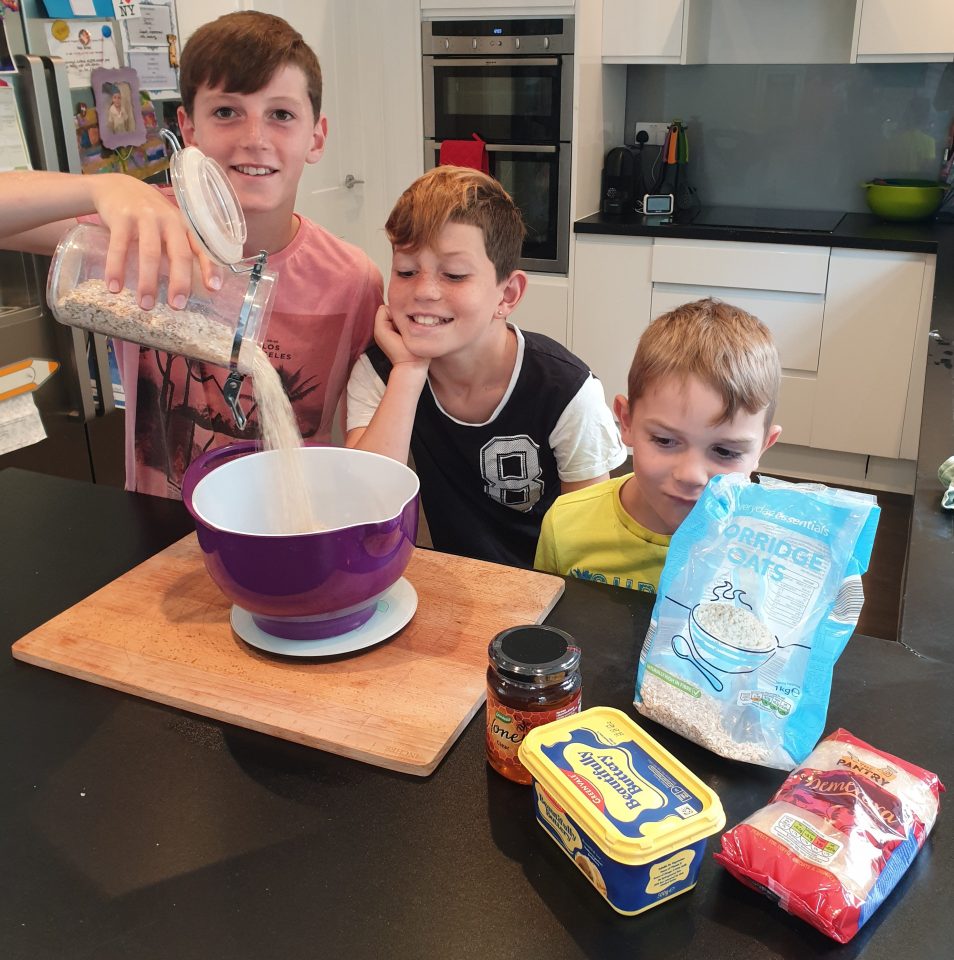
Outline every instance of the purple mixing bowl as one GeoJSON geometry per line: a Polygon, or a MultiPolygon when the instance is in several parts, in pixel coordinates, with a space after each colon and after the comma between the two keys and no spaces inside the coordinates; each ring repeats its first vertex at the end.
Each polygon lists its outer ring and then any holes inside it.
{"type": "Polygon", "coordinates": [[[376,602],[402,575],[412,555],[417,531],[419,482],[415,473],[401,463],[373,453],[336,447],[305,447],[300,449],[309,497],[320,532],[291,534],[282,533],[272,510],[281,455],[260,451],[252,441],[208,451],[189,466],[183,481],[183,500],[196,522],[197,536],[209,574],[228,599],[249,612],[259,629],[283,639],[317,639],[336,636],[360,626],[374,614],[376,602]]]}

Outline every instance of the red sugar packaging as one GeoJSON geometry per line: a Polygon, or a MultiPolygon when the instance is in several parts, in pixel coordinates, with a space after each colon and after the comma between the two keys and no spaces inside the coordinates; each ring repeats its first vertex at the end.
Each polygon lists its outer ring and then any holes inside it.
{"type": "Polygon", "coordinates": [[[722,836],[722,851],[714,857],[740,881],[776,900],[785,911],[803,919],[842,944],[850,940],[889,894],[926,841],[936,819],[943,786],[935,774],[875,748],[840,728],[819,743],[802,765],[793,770],[769,803],[722,836]]]}

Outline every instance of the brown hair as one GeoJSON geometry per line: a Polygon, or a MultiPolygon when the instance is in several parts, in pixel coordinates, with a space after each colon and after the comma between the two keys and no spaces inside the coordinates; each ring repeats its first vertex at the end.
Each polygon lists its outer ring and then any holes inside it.
{"type": "Polygon", "coordinates": [[[655,319],[640,337],[628,379],[628,399],[631,410],[635,401],[663,377],[674,376],[684,379],[691,374],[717,392],[725,402],[722,422],[731,420],[741,408],[752,415],[764,409],[766,430],[771,426],[777,402],[781,372],[777,351],[770,332],[762,322],[742,309],[716,299],[709,298],[685,304],[655,319]]]}
{"type": "Polygon", "coordinates": [[[298,32],[280,17],[256,11],[243,11],[224,15],[198,28],[190,37],[180,56],[180,89],[184,111],[191,116],[197,91],[203,85],[233,93],[253,93],[263,88],[282,66],[298,66],[304,73],[316,122],[320,114],[322,93],[321,71],[316,55],[298,32]]]}
{"type": "Polygon", "coordinates": [[[438,233],[448,222],[474,225],[482,230],[486,255],[495,267],[497,283],[502,282],[517,268],[525,229],[521,213],[512,199],[497,180],[474,169],[447,165],[442,165],[430,170],[411,184],[398,199],[385,225],[385,229],[393,247],[412,252],[433,244],[438,233]]]}

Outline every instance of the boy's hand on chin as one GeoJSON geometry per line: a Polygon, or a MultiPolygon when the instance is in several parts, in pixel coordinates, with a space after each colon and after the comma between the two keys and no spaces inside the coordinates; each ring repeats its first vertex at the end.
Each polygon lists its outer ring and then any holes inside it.
{"type": "Polygon", "coordinates": [[[374,332],[375,341],[391,362],[392,366],[396,367],[400,364],[409,364],[418,366],[421,370],[426,371],[430,361],[413,354],[406,345],[392,318],[390,310],[386,303],[378,307],[375,319],[374,332]]]}

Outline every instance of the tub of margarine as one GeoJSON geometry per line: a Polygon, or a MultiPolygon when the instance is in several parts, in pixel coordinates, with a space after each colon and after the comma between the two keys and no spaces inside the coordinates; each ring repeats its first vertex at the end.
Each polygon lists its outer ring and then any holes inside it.
{"type": "Polygon", "coordinates": [[[718,796],[620,710],[598,706],[529,731],[519,748],[519,759],[533,776],[532,795],[536,819],[617,912],[633,916],[694,887],[708,837],[724,827],[725,816],[718,796]]]}

